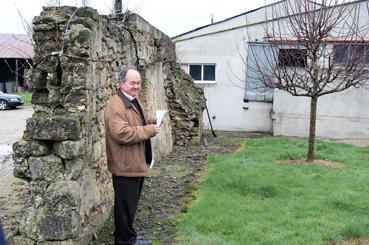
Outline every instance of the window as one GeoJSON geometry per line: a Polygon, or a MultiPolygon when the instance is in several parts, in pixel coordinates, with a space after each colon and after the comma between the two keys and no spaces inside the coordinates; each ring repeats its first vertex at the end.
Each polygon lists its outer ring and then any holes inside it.
{"type": "Polygon", "coordinates": [[[276,57],[278,50],[278,48],[274,45],[268,43],[254,42],[252,43],[248,43],[246,66],[245,93],[244,102],[252,101],[269,102],[273,102],[273,96],[274,90],[265,86],[261,79],[259,70],[263,70],[269,76],[270,70],[274,69],[276,63],[274,59],[269,57],[276,57]]]}
{"type": "Polygon", "coordinates": [[[216,77],[215,76],[215,65],[213,64],[190,64],[189,67],[189,73],[196,82],[215,82],[216,77]]]}
{"type": "Polygon", "coordinates": [[[192,77],[194,80],[201,81],[202,79],[202,65],[190,65],[189,68],[189,73],[192,77]]]}
{"type": "Polygon", "coordinates": [[[334,45],[333,48],[333,59],[335,63],[342,63],[352,60],[350,61],[368,64],[369,62],[369,45],[367,44],[340,44],[338,45],[334,45]]]}
{"type": "Polygon", "coordinates": [[[303,49],[279,49],[279,57],[278,55],[279,66],[299,67],[306,67],[307,63],[307,50],[303,49]]]}

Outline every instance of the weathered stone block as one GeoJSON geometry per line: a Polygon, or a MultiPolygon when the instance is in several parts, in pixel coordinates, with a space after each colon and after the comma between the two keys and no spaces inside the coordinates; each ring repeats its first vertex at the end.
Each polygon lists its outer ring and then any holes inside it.
{"type": "Polygon", "coordinates": [[[37,90],[44,89],[46,88],[47,74],[48,73],[38,70],[34,69],[31,69],[27,70],[27,75],[29,78],[30,79],[29,86],[31,90],[37,90]]]}
{"type": "Polygon", "coordinates": [[[20,157],[39,156],[45,156],[49,154],[50,153],[50,149],[46,143],[41,141],[26,141],[22,140],[13,144],[13,152],[16,157],[20,157]]]}
{"type": "Polygon", "coordinates": [[[87,17],[92,19],[96,21],[99,20],[100,17],[97,11],[97,10],[87,7],[83,7],[79,8],[77,13],[75,14],[78,16],[83,17],[87,17]]]}
{"type": "Polygon", "coordinates": [[[80,24],[76,24],[71,26],[67,33],[68,34],[67,38],[64,39],[65,47],[73,47],[73,45],[76,45],[76,48],[78,48],[77,44],[82,44],[89,40],[91,36],[92,33],[90,29],[87,28],[80,24]]]}
{"type": "Polygon", "coordinates": [[[60,87],[49,86],[48,103],[51,105],[56,105],[61,104],[62,98],[62,96],[60,92],[60,87]]]}
{"type": "Polygon", "coordinates": [[[31,245],[36,244],[36,242],[28,238],[27,238],[20,236],[15,236],[11,239],[10,244],[19,245],[31,245]]]}
{"type": "Polygon", "coordinates": [[[80,159],[75,159],[73,160],[65,160],[65,167],[66,171],[67,179],[75,180],[81,176],[84,165],[84,162],[80,159]]]}
{"type": "MultiPolygon", "coordinates": [[[[72,106],[76,106],[83,105],[86,103],[86,94],[84,90],[80,89],[76,89],[74,90],[66,96],[65,100],[65,104],[72,107],[72,106]]],[[[76,79],[70,82],[74,83],[76,84],[69,84],[70,86],[74,86],[78,85],[77,83],[81,82],[80,80],[76,79]]]]}
{"type": "Polygon", "coordinates": [[[54,153],[64,159],[74,159],[83,154],[83,145],[82,141],[63,141],[61,142],[57,142],[53,144],[54,153]]]}
{"type": "Polygon", "coordinates": [[[75,181],[59,181],[50,184],[45,193],[42,203],[36,212],[36,216],[33,228],[31,228],[31,233],[36,235],[39,240],[64,240],[78,237],[80,225],[80,218],[78,212],[78,208],[80,204],[79,195],[79,184],[75,181]]]}
{"type": "Polygon", "coordinates": [[[77,17],[75,16],[73,20],[69,23],[72,24],[80,24],[91,30],[92,30],[95,24],[94,20],[93,20],[90,18],[85,18],[77,17]]]}
{"type": "Polygon", "coordinates": [[[53,155],[49,155],[51,156],[37,157],[30,157],[28,160],[29,170],[30,174],[30,178],[33,180],[40,180],[55,181],[59,179],[59,180],[63,178],[62,171],[63,173],[63,168],[62,161],[60,158],[53,155]]]}
{"type": "MultiPolygon", "coordinates": [[[[49,92],[45,89],[44,90],[37,90],[32,94],[31,103],[37,105],[47,105],[48,103],[48,96],[49,92]]],[[[46,87],[46,83],[44,87],[44,88],[46,87]]]]}
{"type": "Polygon", "coordinates": [[[24,179],[28,179],[30,176],[29,177],[28,164],[27,159],[19,157],[15,158],[14,157],[14,162],[13,175],[18,178],[24,179]]]}
{"type": "Polygon", "coordinates": [[[78,182],[74,181],[58,181],[50,184],[46,191],[44,195],[43,205],[54,210],[62,210],[66,209],[70,210],[78,207],[80,203],[79,196],[80,196],[79,191],[79,186],[78,182]]]}
{"type": "Polygon", "coordinates": [[[74,210],[65,210],[57,212],[53,210],[46,210],[43,208],[39,208],[37,211],[35,223],[31,229],[31,233],[36,234],[36,236],[39,241],[52,240],[63,240],[75,238],[78,236],[80,223],[78,213],[74,210]]]}
{"type": "Polygon", "coordinates": [[[27,119],[26,129],[28,134],[32,139],[45,140],[53,140],[57,141],[70,140],[76,140],[80,138],[80,123],[78,119],[74,117],[68,116],[63,116],[51,115],[46,117],[34,117],[27,119]]]}

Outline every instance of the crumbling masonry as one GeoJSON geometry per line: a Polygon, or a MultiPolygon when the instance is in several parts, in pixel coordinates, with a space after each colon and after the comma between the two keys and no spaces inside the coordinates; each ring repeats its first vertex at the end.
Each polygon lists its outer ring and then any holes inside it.
{"type": "Polygon", "coordinates": [[[202,90],[194,86],[189,76],[182,71],[176,61],[174,46],[169,37],[153,27],[138,15],[129,13],[116,16],[101,16],[92,8],[63,7],[59,8],[47,7],[33,22],[35,48],[34,67],[28,73],[33,93],[32,102],[35,113],[27,121],[26,130],[21,141],[13,145],[15,166],[14,173],[16,177],[28,180],[30,188],[30,199],[28,207],[22,211],[23,217],[16,223],[16,227],[5,227],[10,244],[87,244],[92,235],[105,220],[109,214],[112,204],[112,194],[111,179],[106,166],[103,113],[107,100],[116,92],[118,72],[123,65],[133,65],[143,73],[143,89],[141,98],[149,114],[153,114],[155,110],[166,108],[169,112],[160,134],[155,140],[155,159],[166,155],[171,151],[173,143],[184,145],[199,142],[202,131],[202,115],[204,104],[202,90]]]}

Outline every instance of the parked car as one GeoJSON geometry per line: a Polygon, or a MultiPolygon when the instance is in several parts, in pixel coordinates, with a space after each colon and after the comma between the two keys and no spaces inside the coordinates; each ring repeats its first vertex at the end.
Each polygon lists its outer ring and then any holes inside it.
{"type": "Polygon", "coordinates": [[[23,97],[16,95],[4,93],[1,90],[0,92],[0,110],[3,110],[15,108],[24,104],[24,100],[23,97]]]}

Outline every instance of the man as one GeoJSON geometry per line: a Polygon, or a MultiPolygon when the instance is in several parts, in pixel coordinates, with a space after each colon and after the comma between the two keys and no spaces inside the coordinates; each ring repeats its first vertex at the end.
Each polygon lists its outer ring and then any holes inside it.
{"type": "Polygon", "coordinates": [[[147,174],[147,164],[150,164],[152,158],[150,138],[156,135],[160,130],[160,126],[156,126],[156,118],[154,117],[148,120],[140,102],[137,98],[141,89],[141,78],[140,74],[135,68],[125,67],[119,72],[119,88],[117,94],[110,99],[105,110],[106,148],[108,168],[112,174],[114,191],[115,192],[114,209],[115,232],[114,233],[115,244],[151,245],[151,241],[145,240],[137,234],[133,227],[133,224],[139,200],[144,179],[147,174]]]}

